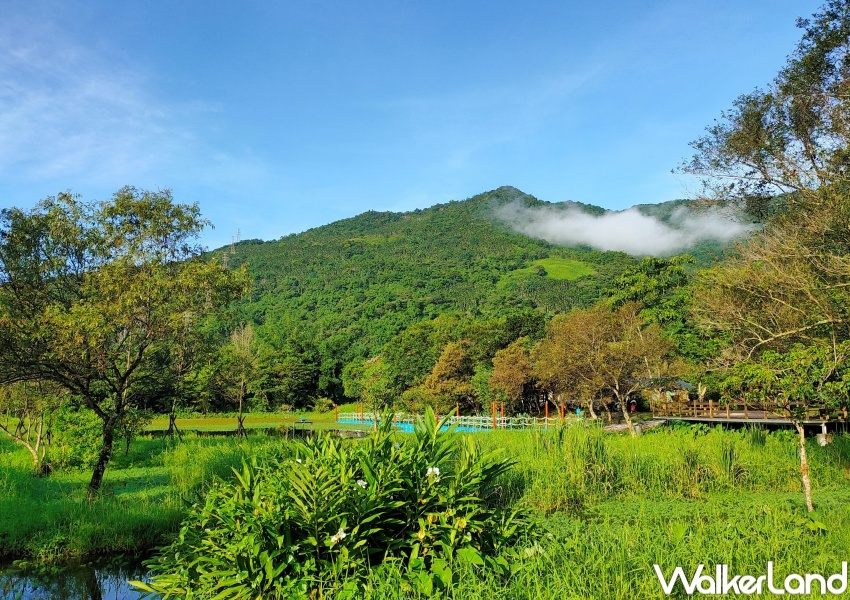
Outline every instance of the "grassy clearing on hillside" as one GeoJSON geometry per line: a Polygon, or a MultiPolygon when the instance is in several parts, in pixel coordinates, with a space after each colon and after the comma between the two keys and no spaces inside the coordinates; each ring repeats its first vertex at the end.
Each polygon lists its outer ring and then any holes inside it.
{"type": "Polygon", "coordinates": [[[501,277],[498,285],[502,286],[534,276],[540,276],[540,268],[545,269],[545,277],[554,280],[574,280],[584,276],[592,275],[596,273],[595,269],[590,265],[582,261],[557,257],[549,257],[533,261],[529,267],[513,270],[501,277]]]}

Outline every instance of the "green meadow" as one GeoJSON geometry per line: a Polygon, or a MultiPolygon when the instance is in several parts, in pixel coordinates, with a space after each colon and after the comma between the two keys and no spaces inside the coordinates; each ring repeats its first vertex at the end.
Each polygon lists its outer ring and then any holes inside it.
{"type": "Polygon", "coordinates": [[[532,261],[527,267],[510,271],[500,278],[499,285],[503,286],[521,281],[535,275],[555,280],[574,280],[579,278],[596,274],[596,270],[589,264],[579,260],[552,256],[532,261]]]}
{"type": "MultiPolygon", "coordinates": [[[[602,432],[597,426],[576,425],[540,430],[484,432],[470,435],[482,452],[499,449],[514,465],[502,475],[492,501],[506,507],[521,507],[530,518],[529,530],[500,551],[508,567],[501,573],[459,560],[453,564],[448,587],[424,587],[404,559],[390,558],[358,574],[349,574],[357,597],[390,598],[442,597],[463,598],[664,598],[652,565],[659,564],[668,576],[676,565],[691,573],[697,565],[729,564],[736,573],[763,573],[768,560],[774,563],[777,576],[789,573],[834,573],[850,553],[850,437],[838,434],[829,446],[808,445],[816,511],[808,516],[801,489],[794,437],[788,431],[740,430],[688,426],[659,428],[637,437],[602,432]]],[[[231,482],[244,461],[292,452],[292,440],[256,431],[241,442],[234,437],[185,435],[182,441],[146,435],[133,442],[127,455],[117,452],[105,479],[103,495],[90,504],[85,499],[86,472],[33,477],[26,453],[5,440],[0,443],[0,544],[4,558],[47,564],[114,554],[152,556],[155,548],[173,541],[183,520],[211,486],[231,482]]],[[[326,597],[346,597],[345,575],[341,582],[317,584],[314,591],[326,597]]],[[[365,443],[361,440],[344,440],[344,447],[365,443]]]]}

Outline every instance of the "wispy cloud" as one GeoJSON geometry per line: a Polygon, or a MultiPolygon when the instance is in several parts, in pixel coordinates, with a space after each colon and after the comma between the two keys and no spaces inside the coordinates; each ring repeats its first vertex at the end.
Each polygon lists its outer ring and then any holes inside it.
{"type": "Polygon", "coordinates": [[[202,183],[214,184],[231,179],[241,180],[246,173],[256,175],[261,168],[254,161],[213,148],[204,139],[218,109],[213,105],[201,102],[176,103],[166,99],[144,67],[104,49],[94,49],[69,39],[48,19],[35,19],[19,16],[0,22],[0,175],[8,182],[56,181],[66,188],[83,184],[116,188],[128,183],[151,182],[155,185],[172,186],[175,180],[190,174],[202,183]]]}
{"type": "Polygon", "coordinates": [[[587,213],[574,206],[565,208],[556,206],[531,207],[515,203],[497,208],[496,215],[519,232],[554,243],[568,245],[586,245],[599,250],[622,251],[636,256],[653,255],[669,255],[686,250],[701,241],[710,240],[728,241],[746,233],[750,228],[717,211],[709,210],[696,211],[683,208],[676,209],[667,224],[634,208],[621,211],[609,211],[599,216],[587,213]]]}
{"type": "Polygon", "coordinates": [[[163,138],[168,126],[168,114],[144,96],[137,74],[111,71],[96,56],[65,42],[46,25],[32,35],[16,34],[8,25],[0,30],[0,150],[0,173],[26,178],[52,178],[72,175],[76,178],[82,175],[106,178],[125,173],[131,165],[135,169],[145,169],[155,157],[151,141],[163,138]]]}

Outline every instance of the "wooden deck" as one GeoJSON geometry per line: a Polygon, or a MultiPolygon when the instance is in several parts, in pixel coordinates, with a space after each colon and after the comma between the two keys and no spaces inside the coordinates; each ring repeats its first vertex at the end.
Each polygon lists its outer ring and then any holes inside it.
{"type": "Polygon", "coordinates": [[[673,401],[656,403],[652,407],[654,418],[669,420],[708,422],[783,424],[791,424],[790,411],[798,412],[804,416],[802,423],[806,425],[822,425],[843,420],[828,412],[798,404],[786,407],[775,404],[760,405],[736,404],[722,404],[711,401],[673,401]]]}

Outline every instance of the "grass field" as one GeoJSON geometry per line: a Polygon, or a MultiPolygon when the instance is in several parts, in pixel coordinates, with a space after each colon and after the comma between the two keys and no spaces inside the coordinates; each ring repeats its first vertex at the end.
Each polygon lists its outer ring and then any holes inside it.
{"type": "MultiPolygon", "coordinates": [[[[498,490],[500,502],[527,504],[538,522],[533,536],[523,541],[511,561],[512,575],[502,578],[468,565],[449,595],[455,598],[665,598],[651,567],[659,563],[668,575],[676,565],[690,572],[699,564],[728,564],[738,573],[763,573],[768,560],[775,562],[777,575],[802,572],[833,573],[850,557],[850,440],[843,434],[831,446],[808,445],[817,513],[807,516],[800,485],[794,437],[789,432],[739,431],[687,427],[660,429],[634,438],[579,425],[542,431],[498,431],[473,434],[483,448],[502,448],[515,463],[498,490]]],[[[215,477],[231,477],[230,467],[239,465],[243,457],[261,455],[288,441],[280,437],[254,434],[241,441],[228,437],[185,437],[182,442],[146,437],[135,441],[128,456],[118,451],[107,472],[103,497],[88,505],[84,499],[88,473],[60,474],[45,478],[31,477],[26,452],[0,440],[0,545],[6,558],[28,557],[44,561],[102,553],[146,553],[174,536],[187,507],[215,477]]],[[[400,562],[375,566],[358,592],[363,598],[421,598],[400,562]]]]}
{"type": "MultiPolygon", "coordinates": [[[[345,425],[337,426],[334,421],[334,410],[324,412],[259,413],[245,413],[244,428],[249,429],[270,429],[290,427],[294,424],[306,428],[312,428],[317,430],[340,429],[346,429],[345,425]],[[306,426],[301,423],[302,418],[307,422],[306,426]]],[[[180,430],[189,432],[196,431],[206,432],[211,431],[236,431],[237,419],[235,413],[228,415],[215,415],[211,416],[197,415],[176,418],[176,424],[180,430]]],[[[169,419],[167,415],[157,415],[145,430],[149,432],[165,431],[168,427],[169,419]]],[[[339,407],[341,412],[354,412],[353,403],[339,407]]]]}
{"type": "Polygon", "coordinates": [[[547,278],[559,280],[572,280],[589,275],[593,275],[595,271],[592,266],[581,261],[557,257],[549,257],[533,261],[529,267],[514,270],[502,276],[499,282],[502,286],[512,282],[523,280],[531,276],[537,276],[540,267],[545,268],[547,278]]]}

